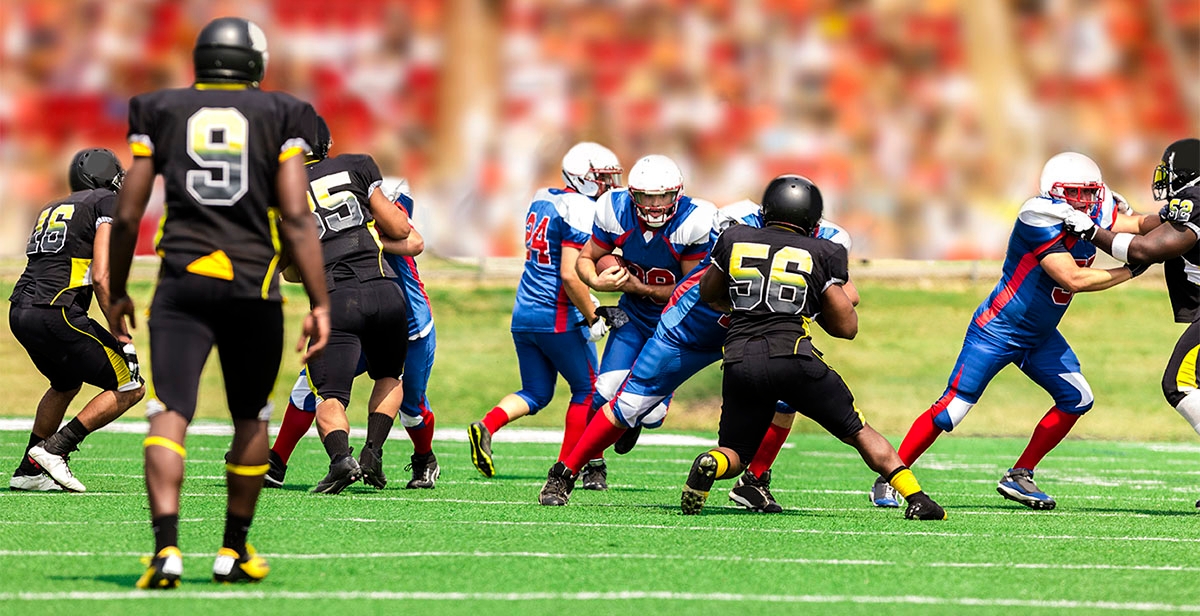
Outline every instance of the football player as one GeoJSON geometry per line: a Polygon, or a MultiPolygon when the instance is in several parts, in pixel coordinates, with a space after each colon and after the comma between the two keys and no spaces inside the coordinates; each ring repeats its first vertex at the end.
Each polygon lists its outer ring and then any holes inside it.
{"type": "MultiPolygon", "coordinates": [[[[1093,244],[1065,233],[1063,221],[1066,212],[1076,210],[1106,229],[1137,232],[1140,219],[1119,213],[1112,193],[1106,188],[1097,164],[1082,154],[1065,151],[1047,160],[1040,176],[1040,195],[1024,202],[1012,231],[1001,277],[989,297],[978,306],[967,329],[964,342],[942,397],[916,419],[898,449],[903,464],[912,465],[943,431],[952,431],[974,406],[993,377],[1011,362],[1053,397],[1054,404],[1037,425],[1025,450],[999,481],[997,489],[1002,496],[1034,509],[1054,509],[1056,501],[1037,487],[1033,479],[1035,466],[1066,436],[1077,420],[1093,406],[1093,395],[1076,356],[1057,328],[1075,293],[1107,289],[1130,279],[1142,271],[1127,267],[1100,269],[1091,267],[1096,251],[1093,244]]],[[[899,507],[899,500],[880,477],[871,488],[871,500],[876,507],[899,507]]]]}
{"type": "Polygon", "coordinates": [[[124,172],[115,154],[107,149],[84,149],[74,155],[68,171],[71,194],[42,208],[26,245],[28,264],[10,296],[9,327],[38,369],[51,383],[40,402],[25,454],[10,481],[10,490],[85,492],[85,485],[74,476],[68,464],[69,455],[89,433],[112,422],[142,398],[145,392],[132,343],[119,343],[107,330],[87,315],[94,293],[103,312],[109,308],[109,239],[113,213],[124,172]],[[67,408],[85,381],[102,389],[68,424],[59,429],[67,408]]]}
{"type": "Polygon", "coordinates": [[[195,412],[200,374],[213,346],[217,346],[235,433],[225,465],[228,496],[224,537],[213,566],[214,582],[254,582],[265,578],[270,568],[246,541],[268,464],[267,427],[272,409],[269,399],[277,376],[282,352],[283,321],[278,271],[282,248],[286,246],[302,277],[311,303],[297,351],[312,337],[303,358],[306,363],[322,351],[329,336],[329,304],[315,224],[308,206],[304,155],[316,116],[312,106],[285,93],[259,90],[267,59],[266,38],[259,26],[244,19],[229,17],[213,20],[200,31],[194,50],[195,84],[187,88],[161,90],[132,97],[129,106],[129,141],[134,158],[118,200],[111,237],[111,274],[110,327],[119,340],[127,340],[135,309],[125,290],[139,225],[157,173],[165,179],[166,202],[155,244],[162,261],[149,319],[154,398],[148,403],[149,434],[144,443],[146,481],[155,540],[155,553],[136,586],[147,590],[178,587],[183,558],[178,547],[179,497],[184,474],[185,434],[195,412]]]}
{"type": "Polygon", "coordinates": [[[360,479],[379,490],[387,486],[382,460],[384,446],[404,397],[401,382],[408,342],[407,308],[404,293],[396,281],[397,273],[383,257],[383,247],[379,232],[399,240],[407,239],[412,230],[405,209],[396,207],[381,189],[383,178],[372,156],[350,153],[327,157],[333,141],[323,119],[317,119],[316,142],[308,157],[309,197],[324,255],[326,284],[332,309],[330,339],[324,353],[308,362],[305,370],[317,398],[316,415],[317,429],[330,460],[330,471],[312,490],[317,493],[336,494],[360,479]],[[346,413],[356,369],[362,359],[375,386],[368,402],[368,427],[366,441],[356,461],[349,445],[349,425],[346,413]]]}
{"type": "MultiPolygon", "coordinates": [[[[384,178],[383,191],[390,201],[404,209],[409,218],[411,232],[403,241],[380,234],[385,259],[399,275],[395,280],[404,292],[407,308],[408,349],[402,378],[403,398],[400,409],[400,420],[413,443],[414,452],[410,458],[412,477],[405,485],[406,489],[434,489],[440,470],[432,446],[435,422],[426,391],[436,349],[436,333],[429,301],[414,258],[424,251],[424,239],[412,223],[413,203],[406,180],[384,178]]],[[[292,389],[288,405],[270,454],[270,469],[264,479],[264,487],[282,487],[287,471],[287,464],[294,449],[315,421],[317,398],[312,390],[306,370],[302,369],[292,389]]],[[[367,371],[365,358],[360,357],[355,373],[356,377],[367,371]]]]}
{"type": "Polygon", "coordinates": [[[1152,189],[1155,200],[1166,201],[1159,214],[1141,217],[1143,235],[1112,231],[1074,212],[1068,213],[1064,223],[1070,232],[1093,244],[1136,270],[1155,262],[1165,262],[1166,280],[1176,323],[1191,323],[1176,343],[1162,379],[1162,390],[1168,402],[1200,433],[1200,389],[1197,382],[1197,355],[1200,344],[1200,187],[1200,139],[1186,138],[1174,142],[1166,148],[1153,176],[1152,189]]]}
{"type": "Polygon", "coordinates": [[[588,240],[596,214],[596,199],[621,185],[622,168],[616,155],[603,145],[583,141],[570,148],[561,160],[565,188],[544,188],[536,192],[525,217],[526,262],[516,294],[510,327],[521,373],[521,389],[504,397],[479,421],[472,423],[468,428],[472,462],[480,474],[490,478],[496,473],[491,446],[492,436],[507,423],[524,416],[535,414],[552,401],[557,376],[562,373],[572,393],[566,412],[561,457],[577,441],[587,422],[597,369],[596,343],[609,330],[597,301],[575,271],[580,251],[588,240]]]}
{"type": "Polygon", "coordinates": [[[813,237],[824,206],[819,188],[802,176],[786,175],[775,178],[766,188],[762,199],[763,228],[735,224],[722,233],[712,250],[712,265],[699,280],[701,300],[732,311],[723,352],[722,412],[717,447],[696,457],[681,495],[681,510],[686,516],[699,513],[715,480],[730,478],[740,473],[762,443],[780,400],[805,414],[841,440],[856,448],[869,467],[883,475],[909,499],[907,519],[945,519],[945,511],[924,493],[910,470],[901,463],[891,444],[865,422],[844,382],[813,346],[809,330],[814,320],[832,336],[853,340],[858,330],[857,313],[843,286],[848,279],[848,254],[843,246],[813,237]]]}
{"type": "MultiPolygon", "coordinates": [[[[594,414],[613,398],[641,350],[654,333],[665,305],[685,272],[692,271],[708,253],[715,205],[683,195],[683,176],[674,161],[658,154],[642,157],[631,169],[628,189],[610,190],[598,202],[592,234],[580,253],[576,269],[582,281],[594,290],[623,293],[617,307],[622,311],[612,325],[612,332],[603,352],[590,411],[594,414]],[[623,262],[597,272],[596,262],[619,248],[623,262]]],[[[607,415],[591,417],[575,443],[566,438],[557,463],[552,467],[538,501],[545,505],[565,505],[576,477],[580,475],[584,489],[607,490],[607,470],[600,453],[619,438],[625,429],[607,415]]]]}

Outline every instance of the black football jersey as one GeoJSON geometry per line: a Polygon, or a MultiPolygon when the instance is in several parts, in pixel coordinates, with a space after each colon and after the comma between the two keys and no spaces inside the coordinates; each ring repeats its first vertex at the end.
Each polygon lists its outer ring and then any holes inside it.
{"type": "Polygon", "coordinates": [[[822,311],[822,294],[831,285],[848,281],[848,257],[845,248],[838,244],[774,227],[756,228],[745,225],[734,225],[721,234],[712,251],[712,264],[729,276],[729,295],[733,308],[730,327],[725,342],[725,360],[732,361],[740,359],[745,342],[756,336],[766,336],[771,357],[811,353],[809,323],[822,311]]]}
{"type": "Polygon", "coordinates": [[[324,257],[327,286],[332,289],[337,281],[353,278],[364,281],[380,278],[396,278],[396,273],[383,258],[382,247],[369,206],[371,193],[382,184],[382,178],[376,162],[368,155],[344,154],[338,156],[310,163],[307,168],[310,181],[309,205],[315,216],[324,257]]]}
{"type": "Polygon", "coordinates": [[[91,189],[75,192],[62,199],[52,202],[40,211],[28,240],[26,250],[28,264],[17,283],[9,300],[23,305],[66,306],[76,304],[87,310],[90,305],[93,293],[91,268],[96,230],[99,225],[111,223],[116,203],[116,194],[106,189],[91,189]]]}
{"type": "MultiPolygon", "coordinates": [[[[1165,275],[1176,323],[1189,323],[1200,320],[1200,241],[1196,242],[1184,255],[1164,262],[1165,275]]],[[[1200,238],[1200,186],[1193,186],[1183,190],[1170,200],[1169,207],[1185,212],[1191,212],[1187,222],[1182,223],[1200,238]]]]}
{"type": "Polygon", "coordinates": [[[197,84],[190,88],[162,90],[132,97],[129,110],[129,140],[134,156],[152,158],[156,172],[164,177],[166,202],[156,242],[164,276],[180,276],[184,272],[232,281],[231,296],[279,300],[277,269],[280,247],[275,176],[281,162],[292,156],[302,156],[309,148],[307,140],[316,130],[315,110],[308,104],[285,93],[264,91],[239,84],[197,84]]]}

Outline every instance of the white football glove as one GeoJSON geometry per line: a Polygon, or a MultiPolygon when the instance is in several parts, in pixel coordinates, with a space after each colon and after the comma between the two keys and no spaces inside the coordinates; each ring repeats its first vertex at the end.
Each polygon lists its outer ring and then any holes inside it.
{"type": "Polygon", "coordinates": [[[1118,212],[1124,215],[1131,216],[1136,215],[1136,213],[1126,199],[1119,193],[1115,191],[1111,191],[1111,194],[1118,212]]]}
{"type": "MultiPolygon", "coordinates": [[[[602,339],[609,331],[609,327],[606,321],[598,315],[595,322],[588,326],[588,333],[587,337],[589,342],[596,342],[602,339]]],[[[600,300],[593,294],[589,294],[594,308],[599,308],[601,304],[600,300]]]]}
{"type": "Polygon", "coordinates": [[[1063,222],[1064,229],[1071,234],[1087,241],[1094,239],[1098,229],[1094,221],[1086,213],[1077,210],[1073,210],[1064,217],[1063,222]]]}

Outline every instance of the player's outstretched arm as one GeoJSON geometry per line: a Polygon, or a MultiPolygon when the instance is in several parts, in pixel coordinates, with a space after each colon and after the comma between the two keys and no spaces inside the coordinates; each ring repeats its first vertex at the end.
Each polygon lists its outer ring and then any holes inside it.
{"type": "Polygon", "coordinates": [[[853,303],[841,285],[833,284],[822,293],[822,310],[817,320],[824,330],[832,336],[851,340],[855,338],[858,332],[858,316],[853,303]]]}
{"type": "Polygon", "coordinates": [[[1161,224],[1145,235],[1120,238],[1124,249],[1124,254],[1114,254],[1114,247],[1120,234],[1104,229],[1097,228],[1096,234],[1092,241],[1097,247],[1121,260],[1136,264],[1144,264],[1162,262],[1182,255],[1192,248],[1197,241],[1197,235],[1186,226],[1173,224],[1161,224]]]}
{"type": "Polygon", "coordinates": [[[1067,252],[1051,253],[1042,258],[1041,265],[1046,273],[1052,278],[1064,289],[1072,293],[1098,291],[1110,288],[1131,279],[1136,274],[1127,267],[1108,269],[1102,269],[1087,267],[1080,267],[1075,261],[1074,256],[1067,252]]]}
{"type": "Polygon", "coordinates": [[[371,192],[369,200],[369,207],[379,230],[391,238],[401,240],[408,238],[413,229],[406,211],[387,198],[381,188],[377,188],[371,192]]]}
{"type": "Polygon", "coordinates": [[[136,326],[134,305],[127,293],[127,282],[136,245],[139,225],[146,208],[156,173],[152,159],[148,157],[136,156],[124,179],[114,214],[108,251],[109,265],[109,305],[105,312],[108,319],[110,332],[120,341],[127,342],[131,339],[129,331],[136,326]]]}
{"type": "Polygon", "coordinates": [[[330,329],[328,292],[326,287],[322,251],[312,214],[307,205],[308,178],[301,157],[293,156],[281,162],[276,178],[276,190],[280,200],[281,232],[292,260],[299,272],[312,307],[302,326],[302,335],[296,350],[303,349],[304,341],[309,340],[308,349],[302,357],[302,364],[322,351],[328,341],[330,329]]]}

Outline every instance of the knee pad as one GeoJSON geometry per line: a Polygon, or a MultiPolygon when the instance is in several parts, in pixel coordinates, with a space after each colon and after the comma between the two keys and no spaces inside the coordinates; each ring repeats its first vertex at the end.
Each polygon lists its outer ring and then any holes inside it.
{"type": "Polygon", "coordinates": [[[969,402],[953,394],[947,394],[953,396],[943,405],[937,405],[942,407],[934,413],[937,406],[929,411],[933,414],[933,423],[940,429],[949,433],[960,423],[975,404],[974,402],[969,402]]]}
{"type": "Polygon", "coordinates": [[[424,422],[424,418],[423,414],[413,416],[405,413],[399,415],[401,426],[405,428],[416,428],[421,426],[424,422]]]}
{"type": "Polygon", "coordinates": [[[553,392],[548,396],[543,396],[536,398],[530,393],[525,390],[522,390],[514,393],[519,397],[529,406],[529,415],[535,415],[543,408],[548,405],[553,396],[553,392]]]}
{"type": "Polygon", "coordinates": [[[601,400],[606,401],[612,400],[621,385],[629,375],[630,370],[615,370],[599,374],[596,378],[595,385],[595,397],[601,400]]]}
{"type": "Polygon", "coordinates": [[[1060,378],[1071,386],[1071,390],[1055,393],[1055,406],[1065,413],[1075,415],[1081,415],[1092,409],[1094,402],[1094,397],[1089,384],[1084,376],[1078,372],[1059,374],[1060,378]]]}

